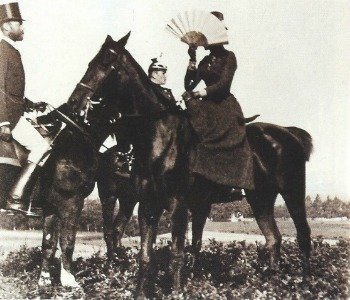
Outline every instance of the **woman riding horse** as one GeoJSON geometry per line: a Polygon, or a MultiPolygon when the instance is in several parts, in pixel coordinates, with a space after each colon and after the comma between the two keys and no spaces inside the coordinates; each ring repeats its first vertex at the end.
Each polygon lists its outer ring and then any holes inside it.
{"type": "MultiPolygon", "coordinates": [[[[222,44],[215,44],[204,47],[211,52],[199,64],[197,70],[195,47],[189,47],[190,62],[185,77],[185,86],[186,92],[184,96],[190,116],[190,120],[198,139],[196,150],[195,159],[191,167],[196,176],[192,194],[195,202],[200,201],[204,198],[226,197],[230,196],[230,200],[242,199],[241,189],[254,190],[253,169],[253,160],[251,150],[247,138],[243,112],[236,98],[230,93],[230,89],[234,74],[237,68],[236,58],[233,52],[226,50],[222,44]],[[207,88],[197,91],[192,91],[202,79],[205,83],[207,88]]],[[[223,20],[222,13],[212,12],[219,20],[223,20]]]]}
{"type": "MultiPolygon", "coordinates": [[[[114,126],[125,132],[134,146],[135,161],[131,177],[133,192],[140,203],[139,218],[141,241],[140,265],[137,290],[137,297],[145,298],[145,288],[152,260],[152,246],[159,219],[163,209],[168,209],[172,216],[172,238],[170,270],[172,274],[174,292],[179,292],[181,280],[181,268],[184,262],[184,247],[188,208],[187,195],[190,184],[190,177],[188,173],[189,155],[192,146],[188,118],[181,112],[177,111],[171,106],[164,110],[165,98],[153,88],[149,78],[126,49],[125,45],[129,34],[116,43],[109,37],[89,66],[87,71],[70,98],[74,112],[84,108],[90,97],[103,98],[101,105],[89,113],[89,122],[102,125],[104,121],[110,124],[109,119],[119,116],[114,126]]],[[[275,268],[278,262],[280,248],[282,239],[273,215],[274,204],[278,193],[282,195],[296,227],[298,240],[302,255],[304,272],[308,275],[310,268],[310,231],[305,214],[305,163],[309,158],[312,147],[311,136],[303,130],[295,127],[283,127],[266,123],[255,123],[247,126],[247,136],[254,155],[262,163],[254,168],[255,190],[247,190],[247,199],[252,208],[258,224],[266,238],[266,248],[269,254],[270,267],[275,268]]],[[[197,225],[206,223],[202,207],[210,208],[211,203],[202,198],[197,210],[192,210],[194,241],[198,240],[199,247],[202,229],[197,225]]],[[[105,164],[102,172],[110,171],[111,164],[105,164]]],[[[108,202],[113,200],[113,195],[109,196],[108,202]]]]}

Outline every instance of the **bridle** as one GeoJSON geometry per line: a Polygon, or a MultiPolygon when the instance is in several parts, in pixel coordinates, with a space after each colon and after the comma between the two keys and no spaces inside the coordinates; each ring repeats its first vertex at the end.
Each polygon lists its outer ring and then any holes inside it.
{"type": "MultiPolygon", "coordinates": [[[[92,93],[88,98],[89,98],[94,94],[95,94],[101,82],[94,88],[85,83],[84,83],[80,81],[76,86],[78,87],[82,87],[86,89],[92,93]]],[[[102,81],[106,78],[107,78],[109,74],[113,71],[117,70],[116,64],[116,60],[115,62],[112,62],[107,71],[106,73],[105,71],[103,78],[100,80],[102,81]]],[[[118,53],[113,49],[112,48],[108,48],[108,51],[117,57],[118,57],[118,53]]]]}
{"type": "Polygon", "coordinates": [[[84,87],[85,88],[94,93],[95,93],[95,90],[93,88],[86,84],[81,82],[80,82],[76,85],[79,86],[84,87]]]}

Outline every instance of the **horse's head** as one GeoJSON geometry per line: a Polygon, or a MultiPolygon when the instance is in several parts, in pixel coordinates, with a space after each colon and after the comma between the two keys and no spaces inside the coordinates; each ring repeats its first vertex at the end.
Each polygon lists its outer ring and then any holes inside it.
{"type": "Polygon", "coordinates": [[[97,93],[101,86],[117,68],[118,63],[120,59],[120,49],[124,49],[126,43],[130,35],[130,31],[127,35],[118,41],[114,41],[111,36],[108,35],[100,50],[88,65],[88,68],[83,77],[74,90],[69,99],[68,102],[73,112],[78,113],[78,114],[85,110],[89,102],[95,98],[97,93]]]}
{"type": "Polygon", "coordinates": [[[156,104],[157,100],[146,73],[144,71],[125,48],[127,42],[130,35],[130,32],[118,41],[114,41],[109,35],[106,39],[100,50],[90,63],[85,74],[74,90],[68,101],[69,106],[73,112],[79,115],[83,115],[87,112],[88,122],[99,123],[103,120],[106,121],[117,117],[119,113],[137,113],[157,110],[156,104]]]}

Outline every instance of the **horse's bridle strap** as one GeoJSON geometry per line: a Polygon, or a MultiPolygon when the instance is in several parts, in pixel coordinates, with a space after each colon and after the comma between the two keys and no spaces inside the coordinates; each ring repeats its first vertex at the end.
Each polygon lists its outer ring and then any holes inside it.
{"type": "Polygon", "coordinates": [[[81,82],[80,81],[77,85],[77,86],[81,86],[91,91],[91,92],[95,92],[95,90],[93,88],[86,84],[81,82]]]}
{"type": "MultiPolygon", "coordinates": [[[[83,87],[85,88],[90,91],[90,92],[95,93],[95,89],[90,86],[89,85],[82,82],[80,82],[76,85],[79,86],[83,87]]],[[[109,47],[108,51],[117,56],[118,55],[117,52],[110,48],[109,47]]],[[[113,63],[110,67],[110,70],[115,70],[117,69],[115,65],[113,63]]]]}

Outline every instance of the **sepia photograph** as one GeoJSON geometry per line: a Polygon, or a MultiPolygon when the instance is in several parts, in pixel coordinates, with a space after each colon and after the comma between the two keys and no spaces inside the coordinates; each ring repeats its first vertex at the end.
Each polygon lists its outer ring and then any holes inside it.
{"type": "Polygon", "coordinates": [[[0,299],[319,299],[350,299],[350,140],[350,2],[346,0],[147,0],[0,0],[0,299]]]}

